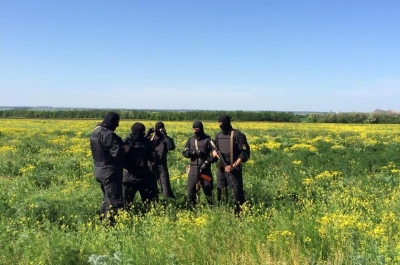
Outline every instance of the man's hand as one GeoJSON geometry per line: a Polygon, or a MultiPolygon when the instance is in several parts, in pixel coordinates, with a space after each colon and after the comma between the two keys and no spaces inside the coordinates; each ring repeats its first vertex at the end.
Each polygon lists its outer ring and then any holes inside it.
{"type": "Polygon", "coordinates": [[[220,158],[217,153],[217,151],[213,150],[212,153],[213,157],[217,157],[219,160],[220,158]]]}
{"type": "Polygon", "coordinates": [[[228,172],[230,172],[234,170],[241,165],[242,161],[239,157],[232,165],[228,165],[225,167],[225,171],[228,172]]]}
{"type": "Polygon", "coordinates": [[[151,135],[153,132],[154,134],[155,129],[152,127],[148,129],[145,135],[145,137],[147,137],[151,135]]]}

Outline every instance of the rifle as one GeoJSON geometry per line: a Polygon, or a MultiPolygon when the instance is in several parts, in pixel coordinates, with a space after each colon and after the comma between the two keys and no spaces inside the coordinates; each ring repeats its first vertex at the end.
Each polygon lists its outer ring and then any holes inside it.
{"type": "MultiPolygon", "coordinates": [[[[227,167],[228,165],[227,161],[226,161],[224,156],[220,150],[217,147],[215,143],[212,139],[210,139],[210,143],[214,151],[216,151],[220,161],[223,167],[225,169],[226,165],[227,167]]],[[[229,177],[232,183],[235,190],[236,192],[237,190],[235,183],[233,181],[233,176],[231,172],[226,172],[224,169],[224,174],[225,172],[229,177]]]]}
{"type": "Polygon", "coordinates": [[[201,179],[205,180],[210,182],[212,180],[210,176],[200,172],[197,173],[200,175],[200,180],[199,178],[197,182],[196,183],[196,192],[198,199],[199,202],[200,200],[200,195],[201,183],[201,179]]]}

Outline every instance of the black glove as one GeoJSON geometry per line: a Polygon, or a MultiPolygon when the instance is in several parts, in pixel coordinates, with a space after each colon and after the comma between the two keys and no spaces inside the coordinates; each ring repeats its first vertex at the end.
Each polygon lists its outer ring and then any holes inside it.
{"type": "Polygon", "coordinates": [[[155,130],[153,127],[151,128],[149,128],[146,133],[145,136],[146,137],[150,136],[155,130]]]}
{"type": "Polygon", "coordinates": [[[200,172],[203,173],[203,172],[208,170],[210,166],[211,165],[207,162],[204,162],[200,168],[200,172]]]}
{"type": "Polygon", "coordinates": [[[199,156],[201,151],[199,150],[190,150],[190,155],[193,157],[198,157],[199,156]]]}
{"type": "Polygon", "coordinates": [[[204,157],[206,157],[206,153],[202,151],[198,150],[190,150],[190,153],[192,157],[206,158],[204,157]]]}
{"type": "Polygon", "coordinates": [[[206,157],[207,153],[203,151],[200,151],[198,155],[200,158],[204,159],[206,157]]]}

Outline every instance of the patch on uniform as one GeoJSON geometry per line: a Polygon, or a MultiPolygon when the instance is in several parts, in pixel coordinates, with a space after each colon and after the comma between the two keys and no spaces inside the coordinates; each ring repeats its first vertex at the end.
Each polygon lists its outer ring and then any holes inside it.
{"type": "Polygon", "coordinates": [[[246,150],[247,149],[247,145],[245,144],[243,144],[242,147],[243,150],[246,150]]]}

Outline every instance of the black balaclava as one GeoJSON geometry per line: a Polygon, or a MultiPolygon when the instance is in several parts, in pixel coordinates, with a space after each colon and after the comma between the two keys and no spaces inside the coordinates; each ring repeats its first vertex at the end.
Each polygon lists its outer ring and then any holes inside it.
{"type": "Polygon", "coordinates": [[[202,122],[198,120],[196,120],[193,124],[192,128],[199,128],[199,131],[197,132],[195,132],[195,137],[198,139],[202,136],[204,135],[204,130],[202,122]]]}
{"type": "Polygon", "coordinates": [[[135,122],[131,127],[132,135],[137,139],[141,139],[144,137],[145,129],[145,125],[139,122],[135,122]]]}
{"type": "Polygon", "coordinates": [[[165,128],[165,126],[163,122],[160,121],[155,124],[155,129],[156,135],[160,137],[162,135],[160,131],[161,128],[165,128]]]}
{"type": "Polygon", "coordinates": [[[119,126],[119,122],[120,118],[118,114],[114,112],[108,112],[105,116],[102,122],[102,126],[106,127],[113,131],[119,126]]]}
{"type": "Polygon", "coordinates": [[[218,122],[222,122],[222,124],[218,127],[220,127],[224,135],[229,134],[229,133],[232,129],[232,127],[230,123],[231,119],[227,114],[224,114],[219,117],[218,122]]]}

